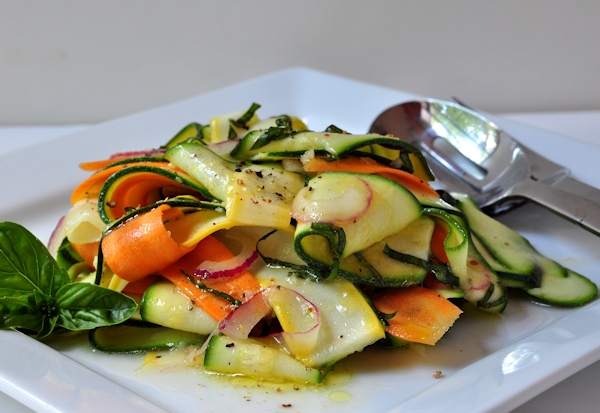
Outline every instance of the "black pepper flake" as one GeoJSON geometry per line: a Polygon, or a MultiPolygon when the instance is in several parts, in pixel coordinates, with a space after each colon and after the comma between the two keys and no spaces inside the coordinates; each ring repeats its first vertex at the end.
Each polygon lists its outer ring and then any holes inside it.
{"type": "Polygon", "coordinates": [[[231,342],[233,343],[227,343],[226,346],[227,348],[231,348],[235,346],[235,343],[231,342]]]}
{"type": "Polygon", "coordinates": [[[287,408],[293,407],[292,406],[292,404],[282,404],[282,407],[287,408]]]}
{"type": "Polygon", "coordinates": [[[261,171],[257,171],[255,172],[257,176],[257,177],[262,178],[263,178],[263,175],[261,171]]]}

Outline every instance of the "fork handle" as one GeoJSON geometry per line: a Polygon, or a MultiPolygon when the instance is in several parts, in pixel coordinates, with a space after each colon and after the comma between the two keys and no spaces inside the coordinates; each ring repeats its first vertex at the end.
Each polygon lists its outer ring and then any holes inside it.
{"type": "Polygon", "coordinates": [[[516,196],[525,198],[547,208],[552,211],[577,224],[596,235],[600,236],[600,204],[589,199],[547,184],[531,180],[528,180],[511,189],[511,196],[516,196]]]}
{"type": "Polygon", "coordinates": [[[593,187],[582,182],[567,175],[567,176],[552,184],[553,187],[561,189],[569,193],[578,195],[593,201],[600,204],[600,189],[593,187]]]}

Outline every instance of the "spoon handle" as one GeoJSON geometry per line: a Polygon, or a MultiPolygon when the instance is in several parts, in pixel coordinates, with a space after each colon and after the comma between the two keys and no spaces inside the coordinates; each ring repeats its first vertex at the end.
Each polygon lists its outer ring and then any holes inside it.
{"type": "Polygon", "coordinates": [[[547,184],[531,180],[528,180],[512,188],[510,195],[526,198],[552,211],[577,224],[596,235],[600,236],[600,204],[589,199],[547,184]]]}

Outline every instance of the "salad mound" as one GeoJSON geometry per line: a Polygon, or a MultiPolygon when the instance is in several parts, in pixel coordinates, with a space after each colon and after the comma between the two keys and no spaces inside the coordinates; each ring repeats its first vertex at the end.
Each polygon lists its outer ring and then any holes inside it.
{"type": "Polygon", "coordinates": [[[205,369],[218,373],[302,383],[321,383],[336,362],[379,341],[397,348],[413,342],[434,346],[460,317],[463,301],[487,313],[500,314],[508,303],[508,288],[519,288],[539,301],[559,306],[580,306],[596,298],[598,289],[590,280],[539,254],[523,237],[482,212],[471,199],[461,194],[437,192],[429,184],[434,178],[419,149],[397,138],[373,134],[351,134],[333,125],[321,132],[312,131],[296,116],[284,115],[260,120],[256,103],[248,109],[212,118],[208,124],[190,123],[160,148],[115,154],[108,159],[80,164],[81,168],[92,173],[71,194],[72,207],[59,222],[46,251],[24,228],[12,223],[0,224],[1,269],[0,280],[0,328],[17,328],[42,338],[56,329],[88,330],[93,347],[105,352],[133,352],[173,348],[182,344],[199,346],[205,369]]]}

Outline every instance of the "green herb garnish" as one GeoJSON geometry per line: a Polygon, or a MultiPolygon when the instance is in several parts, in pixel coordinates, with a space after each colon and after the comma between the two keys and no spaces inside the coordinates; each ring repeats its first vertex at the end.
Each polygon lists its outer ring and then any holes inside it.
{"type": "Polygon", "coordinates": [[[123,294],[93,284],[72,282],[66,270],[60,267],[48,250],[37,238],[21,225],[10,222],[2,222],[0,226],[0,329],[17,328],[35,332],[38,338],[47,337],[57,326],[70,330],[87,330],[102,326],[118,324],[128,319],[136,311],[137,305],[133,299],[123,294]]]}
{"type": "Polygon", "coordinates": [[[287,115],[282,115],[276,119],[276,127],[269,127],[266,132],[259,136],[251,148],[251,150],[256,150],[261,148],[271,142],[277,140],[283,139],[288,137],[293,134],[292,126],[292,122],[291,118],[287,115]]]}

